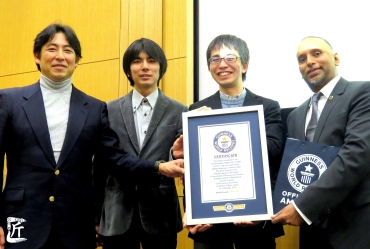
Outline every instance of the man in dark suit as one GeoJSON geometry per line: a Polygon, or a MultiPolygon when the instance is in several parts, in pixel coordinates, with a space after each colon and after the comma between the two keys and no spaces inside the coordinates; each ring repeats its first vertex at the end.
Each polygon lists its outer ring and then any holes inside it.
{"type": "MultiPolygon", "coordinates": [[[[370,239],[368,235],[370,231],[370,131],[370,82],[349,82],[338,75],[336,67],[340,61],[338,54],[334,52],[330,44],[324,39],[317,37],[307,37],[300,43],[297,53],[299,68],[303,78],[314,93],[322,92],[318,102],[317,123],[312,142],[320,143],[340,147],[338,155],[325,172],[291,203],[273,217],[273,223],[280,222],[283,224],[301,225],[300,248],[309,248],[362,249],[370,247],[370,239]]],[[[313,105],[310,98],[288,115],[288,136],[290,137],[304,140],[313,105]]]]}
{"type": "MultiPolygon", "coordinates": [[[[219,85],[219,90],[213,95],[190,106],[189,110],[198,109],[204,107],[213,109],[230,108],[255,105],[263,105],[266,131],[270,171],[272,179],[276,175],[279,167],[279,160],[282,152],[283,142],[280,108],[278,102],[257,95],[242,86],[245,79],[249,61],[249,50],[246,43],[241,39],[232,35],[220,35],[213,40],[209,45],[207,51],[207,61],[209,70],[213,78],[219,85]]],[[[223,224],[217,224],[213,225],[207,224],[192,226],[186,226],[186,217],[184,217],[183,222],[190,232],[189,237],[194,239],[194,249],[222,249],[237,248],[254,248],[250,245],[256,245],[256,248],[275,248],[275,238],[284,234],[282,226],[277,226],[273,225],[268,221],[255,222],[245,221],[223,224]]],[[[181,137],[174,145],[174,157],[179,158],[182,154],[179,144],[181,144],[181,137]]]]}
{"type": "MultiPolygon", "coordinates": [[[[145,172],[149,177],[158,173],[174,176],[182,174],[181,163],[162,163],[137,159],[119,148],[119,142],[116,134],[109,126],[106,104],[81,92],[72,85],[72,75],[81,57],[80,43],[75,33],[70,27],[52,23],[36,36],[34,44],[34,58],[41,75],[39,82],[25,87],[0,90],[0,160],[4,162],[4,153],[7,159],[7,175],[5,187],[1,195],[0,218],[0,248],[26,248],[80,249],[95,248],[94,194],[92,180],[92,159],[94,154],[99,154],[110,172],[118,177],[127,178],[128,176],[137,177],[145,172]]],[[[2,181],[4,164],[1,162],[0,178],[2,181]]]]}
{"type": "MultiPolygon", "coordinates": [[[[109,120],[112,128],[119,136],[120,144],[127,152],[136,157],[151,160],[168,160],[170,150],[174,142],[182,132],[182,112],[186,112],[188,108],[184,105],[164,95],[162,91],[158,88],[160,80],[166,72],[167,66],[167,60],[165,54],[158,44],[149,39],[142,38],[133,42],[126,50],[123,57],[123,70],[134,89],[126,95],[108,103],[109,120]]],[[[177,243],[177,233],[182,230],[181,215],[177,192],[174,179],[159,175],[154,178],[127,179],[123,181],[110,175],[109,174],[105,189],[104,201],[100,225],[100,232],[103,236],[103,249],[125,248],[139,249],[141,244],[143,249],[176,249],[177,243]]]]}

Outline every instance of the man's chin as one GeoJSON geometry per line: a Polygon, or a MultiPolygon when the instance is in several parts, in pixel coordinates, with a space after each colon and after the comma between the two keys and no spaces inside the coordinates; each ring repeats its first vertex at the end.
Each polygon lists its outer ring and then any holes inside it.
{"type": "Polygon", "coordinates": [[[303,79],[305,80],[307,84],[314,86],[320,85],[322,82],[324,78],[325,77],[319,77],[321,78],[313,79],[303,79]]]}

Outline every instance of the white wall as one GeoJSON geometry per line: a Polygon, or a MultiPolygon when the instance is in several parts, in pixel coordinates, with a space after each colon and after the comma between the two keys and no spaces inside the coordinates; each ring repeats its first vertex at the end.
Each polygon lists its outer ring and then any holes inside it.
{"type": "Polygon", "coordinates": [[[245,40],[250,50],[250,61],[245,86],[257,94],[279,101],[281,107],[294,107],[299,105],[311,95],[311,91],[301,77],[296,59],[296,50],[301,39],[310,35],[322,37],[330,42],[334,50],[339,54],[341,61],[338,71],[340,75],[349,80],[370,80],[370,16],[368,6],[369,2],[365,0],[312,0],[308,1],[296,0],[199,0],[199,99],[203,99],[218,90],[218,86],[209,73],[206,60],[206,49],[213,38],[221,34],[233,34],[245,40]]]}

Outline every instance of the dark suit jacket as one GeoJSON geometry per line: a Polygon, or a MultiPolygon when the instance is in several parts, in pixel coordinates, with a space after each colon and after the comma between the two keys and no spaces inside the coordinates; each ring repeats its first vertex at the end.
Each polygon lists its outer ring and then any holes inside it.
{"type": "MultiPolygon", "coordinates": [[[[334,248],[353,249],[370,247],[370,205],[370,86],[370,82],[349,82],[341,78],[331,93],[332,98],[327,100],[318,122],[313,141],[324,144],[341,147],[337,157],[319,179],[313,183],[295,199],[295,205],[316,225],[325,226],[330,241],[334,248]]],[[[310,100],[307,101],[292,111],[288,118],[288,136],[299,139],[305,139],[305,125],[306,115],[310,100]]]]}
{"type": "MultiPolygon", "coordinates": [[[[143,178],[137,179],[131,178],[124,181],[120,181],[109,175],[105,191],[105,196],[100,225],[100,233],[106,236],[120,235],[127,231],[132,221],[134,208],[138,205],[141,222],[145,231],[151,234],[167,234],[176,233],[182,230],[182,225],[181,216],[177,192],[174,179],[158,175],[154,175],[149,178],[143,178]]],[[[186,112],[188,108],[184,105],[172,99],[167,97],[158,88],[158,97],[146,135],[141,150],[140,149],[134,119],[132,104],[132,97],[133,91],[122,97],[108,103],[109,119],[111,126],[118,134],[120,141],[120,146],[132,155],[139,158],[143,158],[151,160],[169,160],[169,152],[174,142],[182,133],[182,112],[186,112]]]]}
{"type": "MultiPolygon", "coordinates": [[[[276,179],[276,176],[279,169],[282,150],[283,148],[283,137],[281,121],[280,107],[278,102],[256,95],[247,89],[247,94],[243,106],[263,105],[266,130],[268,152],[270,171],[273,186],[276,179]]],[[[263,224],[253,227],[241,228],[237,227],[232,224],[217,224],[204,232],[199,232],[194,235],[189,233],[189,237],[190,237],[197,241],[205,242],[229,239],[232,241],[236,238],[241,239],[247,235],[249,231],[265,233],[267,237],[278,237],[284,234],[283,228],[280,224],[272,225],[269,221],[263,229],[263,224]]],[[[214,95],[193,104],[188,108],[191,110],[204,106],[210,107],[213,109],[222,109],[219,90],[214,95]]]]}
{"type": "Polygon", "coordinates": [[[43,245],[48,237],[52,227],[62,240],[63,245],[68,248],[95,248],[94,213],[94,197],[92,183],[92,158],[95,153],[100,153],[106,161],[106,165],[112,174],[123,175],[130,173],[136,174],[143,170],[153,175],[154,167],[154,162],[142,162],[122,151],[119,147],[119,143],[116,135],[109,126],[107,114],[106,104],[85,94],[73,87],[71,96],[69,117],[65,139],[58,163],[54,159],[40,85],[38,83],[25,87],[0,90],[0,148],[1,174],[0,179],[3,179],[4,153],[7,158],[7,175],[5,187],[0,198],[0,223],[7,237],[18,238],[18,229],[12,234],[14,230],[13,225],[19,227],[20,237],[27,239],[21,243],[6,243],[6,248],[38,248],[43,245]],[[26,221],[20,224],[6,222],[9,217],[21,218],[26,221]]]}

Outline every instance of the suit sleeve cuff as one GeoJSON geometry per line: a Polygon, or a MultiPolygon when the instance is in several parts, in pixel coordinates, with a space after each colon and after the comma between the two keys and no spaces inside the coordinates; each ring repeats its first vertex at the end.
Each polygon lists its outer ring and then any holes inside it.
{"type": "Polygon", "coordinates": [[[293,200],[292,202],[291,202],[296,210],[299,214],[309,226],[310,225],[313,223],[299,210],[299,209],[294,202],[293,200]]]}

